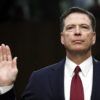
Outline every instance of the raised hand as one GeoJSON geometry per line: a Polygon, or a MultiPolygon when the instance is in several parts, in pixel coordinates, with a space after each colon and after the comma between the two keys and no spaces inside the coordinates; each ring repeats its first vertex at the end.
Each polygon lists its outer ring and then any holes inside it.
{"type": "Polygon", "coordinates": [[[18,73],[17,64],[17,57],[15,57],[12,59],[11,51],[10,50],[9,46],[2,44],[0,47],[0,87],[3,86],[8,86],[13,84],[16,79],[17,73],[18,73]]]}

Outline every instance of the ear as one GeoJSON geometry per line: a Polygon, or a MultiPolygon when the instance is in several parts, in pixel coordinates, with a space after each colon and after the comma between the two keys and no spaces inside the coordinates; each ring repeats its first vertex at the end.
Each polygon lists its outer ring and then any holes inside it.
{"type": "Polygon", "coordinates": [[[95,44],[96,40],[96,34],[97,33],[93,32],[93,46],[95,44]]]}
{"type": "Polygon", "coordinates": [[[61,40],[61,44],[64,45],[64,35],[62,31],[60,34],[61,40]]]}

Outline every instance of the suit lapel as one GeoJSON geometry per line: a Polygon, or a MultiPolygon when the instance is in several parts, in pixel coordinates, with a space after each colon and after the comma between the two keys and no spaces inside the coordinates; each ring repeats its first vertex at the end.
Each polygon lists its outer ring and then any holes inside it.
{"type": "Polygon", "coordinates": [[[49,81],[51,89],[53,96],[53,100],[64,100],[64,69],[65,59],[63,59],[63,60],[54,66],[51,70],[52,72],[50,73],[53,73],[49,75],[49,79],[50,83],[49,81]]]}
{"type": "Polygon", "coordinates": [[[100,100],[100,62],[94,59],[93,60],[93,82],[92,91],[91,100],[100,100]]]}

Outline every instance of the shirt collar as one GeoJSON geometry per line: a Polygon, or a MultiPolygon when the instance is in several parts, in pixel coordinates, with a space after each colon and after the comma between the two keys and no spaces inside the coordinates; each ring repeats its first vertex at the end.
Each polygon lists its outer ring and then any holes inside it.
{"type": "Polygon", "coordinates": [[[86,76],[91,68],[92,68],[93,64],[92,56],[91,56],[88,58],[79,65],[81,69],[83,75],[86,76]]]}
{"type": "Polygon", "coordinates": [[[76,66],[80,66],[81,70],[83,75],[86,76],[91,68],[92,68],[93,65],[92,60],[92,56],[91,56],[88,58],[79,65],[76,64],[67,57],[66,58],[65,67],[66,67],[68,72],[71,77],[72,77],[74,73],[73,73],[76,67],[76,66]]]}

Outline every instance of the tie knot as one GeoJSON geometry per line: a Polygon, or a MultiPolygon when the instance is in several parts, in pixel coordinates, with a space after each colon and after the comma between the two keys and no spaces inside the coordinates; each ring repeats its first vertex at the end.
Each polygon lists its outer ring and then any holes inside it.
{"type": "Polygon", "coordinates": [[[78,72],[81,71],[80,67],[78,65],[75,69],[75,74],[76,74],[80,73],[78,72]]]}

